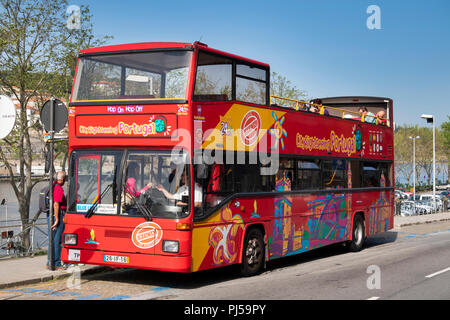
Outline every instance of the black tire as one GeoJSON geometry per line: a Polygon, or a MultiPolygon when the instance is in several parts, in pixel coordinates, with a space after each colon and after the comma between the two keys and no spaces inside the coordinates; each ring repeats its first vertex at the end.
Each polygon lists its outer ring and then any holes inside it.
{"type": "Polygon", "coordinates": [[[353,252],[357,252],[361,250],[363,247],[365,239],[365,226],[363,216],[358,214],[359,215],[356,215],[353,222],[352,235],[352,239],[349,246],[349,251],[353,252]]]}
{"type": "Polygon", "coordinates": [[[264,266],[265,250],[263,235],[260,230],[256,228],[252,228],[246,233],[243,249],[242,255],[241,274],[244,276],[252,276],[257,274],[261,272],[264,266]]]}

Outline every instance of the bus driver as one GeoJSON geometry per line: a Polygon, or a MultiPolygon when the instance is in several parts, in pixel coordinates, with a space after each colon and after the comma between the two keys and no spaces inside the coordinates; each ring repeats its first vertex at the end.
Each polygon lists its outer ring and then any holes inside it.
{"type": "MultiPolygon", "coordinates": [[[[185,206],[189,205],[181,200],[183,196],[189,196],[189,188],[187,184],[187,179],[185,170],[184,172],[183,170],[180,181],[180,185],[175,193],[171,193],[166,190],[160,183],[156,188],[163,193],[166,198],[170,200],[177,200],[177,205],[185,206]]],[[[201,186],[197,183],[195,183],[194,199],[195,203],[195,207],[201,207],[202,203],[202,190],[201,186]]]]}

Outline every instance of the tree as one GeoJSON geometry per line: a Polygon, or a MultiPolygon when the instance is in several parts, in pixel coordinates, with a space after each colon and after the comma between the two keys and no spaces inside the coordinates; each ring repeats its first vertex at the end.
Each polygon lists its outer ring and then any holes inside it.
{"type": "Polygon", "coordinates": [[[38,120],[27,115],[27,109],[31,101],[35,101],[38,108],[42,108],[43,100],[53,95],[68,100],[69,91],[75,71],[75,60],[80,49],[99,44],[105,40],[96,40],[92,32],[91,18],[88,6],[81,6],[79,12],[75,17],[78,23],[76,28],[68,28],[69,22],[73,22],[67,13],[68,4],[66,0],[0,0],[0,33],[1,37],[0,46],[0,86],[6,93],[15,97],[20,104],[15,127],[13,131],[0,146],[0,160],[6,167],[10,175],[10,182],[17,198],[24,235],[22,240],[24,248],[29,248],[30,243],[28,227],[30,223],[29,213],[32,190],[36,183],[31,180],[31,169],[36,151],[33,147],[32,136],[42,136],[42,128],[38,120]],[[8,154],[17,154],[19,176],[15,177],[8,154]]]}
{"type": "MultiPolygon", "coordinates": [[[[275,72],[272,72],[270,82],[270,94],[273,95],[291,99],[298,100],[302,100],[306,99],[306,92],[302,90],[297,88],[292,82],[285,77],[275,72]]],[[[281,100],[282,104],[291,107],[295,107],[295,102],[289,102],[281,100]]]]}
{"type": "Polygon", "coordinates": [[[441,131],[441,135],[440,137],[444,155],[446,156],[447,164],[447,183],[450,183],[450,116],[447,116],[449,121],[442,123],[440,133],[441,131]]]}
{"type": "MultiPolygon", "coordinates": [[[[403,177],[406,181],[406,185],[411,185],[411,180],[413,172],[412,165],[412,149],[413,142],[409,137],[419,136],[420,138],[416,140],[416,177],[420,178],[419,173],[424,172],[426,175],[427,186],[432,184],[433,170],[433,137],[432,128],[428,127],[411,126],[405,125],[396,128],[394,135],[396,174],[399,177],[403,177]]],[[[448,157],[449,148],[445,146],[445,129],[436,128],[436,176],[438,176],[441,168],[440,163],[444,163],[448,157]]],[[[444,123],[442,128],[446,127],[444,123]]],[[[422,179],[415,179],[418,181],[422,179]]]]}
{"type": "MultiPolygon", "coordinates": [[[[426,174],[427,181],[427,185],[432,185],[433,169],[433,148],[432,150],[433,142],[433,133],[431,128],[427,127],[419,127],[416,132],[420,137],[420,139],[416,141],[416,163],[419,169],[421,167],[426,174]]],[[[436,157],[436,161],[439,159],[436,157]]]]}
{"type": "MultiPolygon", "coordinates": [[[[412,148],[413,150],[412,141],[408,138],[411,136],[417,136],[418,126],[412,127],[405,125],[404,126],[398,127],[394,134],[394,147],[395,152],[394,156],[395,162],[396,167],[395,168],[396,175],[402,177],[406,180],[406,185],[411,185],[411,178],[413,173],[412,158],[412,148]]],[[[416,144],[417,142],[420,140],[416,140],[416,144]]]]}

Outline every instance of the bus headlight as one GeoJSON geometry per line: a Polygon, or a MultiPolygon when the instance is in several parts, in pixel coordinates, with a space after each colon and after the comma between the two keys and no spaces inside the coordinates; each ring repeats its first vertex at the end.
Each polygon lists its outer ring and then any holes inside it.
{"type": "Polygon", "coordinates": [[[179,252],[179,242],[177,241],[168,240],[164,240],[163,242],[162,249],[164,252],[177,253],[179,252]]]}
{"type": "Polygon", "coordinates": [[[63,236],[63,244],[66,245],[77,245],[77,234],[73,234],[65,233],[63,236]]]}

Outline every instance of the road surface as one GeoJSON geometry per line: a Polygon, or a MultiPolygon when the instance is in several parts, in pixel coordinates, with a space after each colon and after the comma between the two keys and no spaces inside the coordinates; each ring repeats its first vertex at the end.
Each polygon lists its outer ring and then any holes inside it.
{"type": "Polygon", "coordinates": [[[123,300],[127,299],[140,300],[186,300],[186,306],[191,306],[191,300],[246,300],[256,302],[262,300],[373,300],[398,299],[402,300],[419,299],[450,299],[450,221],[417,225],[395,229],[368,239],[363,251],[356,253],[349,253],[340,245],[320,249],[304,254],[277,260],[269,263],[265,272],[257,276],[246,278],[238,277],[236,267],[231,267],[192,274],[173,274],[161,272],[129,269],[112,269],[103,273],[88,275],[81,278],[77,277],[76,267],[71,269],[68,278],[40,284],[0,290],[0,300],[99,300],[104,299],[123,300]]]}

